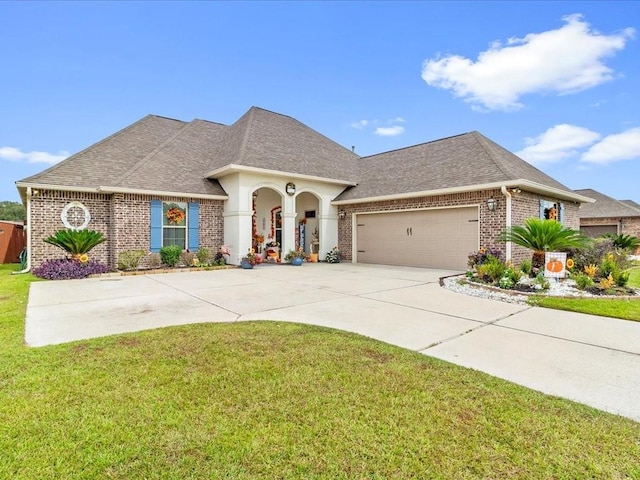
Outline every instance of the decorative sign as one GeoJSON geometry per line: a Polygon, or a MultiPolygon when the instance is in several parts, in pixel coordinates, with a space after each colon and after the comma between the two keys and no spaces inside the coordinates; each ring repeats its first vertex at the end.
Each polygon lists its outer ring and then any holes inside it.
{"type": "Polygon", "coordinates": [[[80,201],[72,201],[63,208],[61,215],[61,220],[66,228],[72,230],[83,230],[87,228],[91,218],[89,210],[80,201]]]}
{"type": "Polygon", "coordinates": [[[545,277],[550,278],[564,278],[566,275],[566,266],[567,254],[563,252],[545,252],[545,258],[544,273],[545,277]]]}

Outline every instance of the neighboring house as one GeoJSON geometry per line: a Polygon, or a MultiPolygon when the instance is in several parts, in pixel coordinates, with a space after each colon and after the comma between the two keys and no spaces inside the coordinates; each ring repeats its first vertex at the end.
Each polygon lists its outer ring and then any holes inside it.
{"type": "Polygon", "coordinates": [[[594,203],[583,205],[580,211],[580,227],[583,232],[592,237],[596,237],[607,233],[622,234],[640,237],[640,205],[631,200],[619,201],[592,189],[576,190],[576,193],[596,199],[594,203]]]}
{"type": "Polygon", "coordinates": [[[237,264],[259,235],[280,242],[283,252],[301,245],[309,252],[314,233],[318,233],[320,259],[337,244],[346,261],[369,263],[466,269],[467,255],[481,247],[496,247],[506,250],[507,257],[516,261],[530,254],[519,247],[496,244],[496,236],[508,226],[532,216],[554,218],[573,228],[578,228],[580,203],[592,201],[586,196],[574,192],[477,132],[473,132],[363,158],[290,117],[254,107],[231,126],[200,120],[186,122],[150,115],[37,175],[16,182],[28,212],[30,260],[33,267],[61,253],[41,240],[62,228],[89,228],[103,232],[108,240],[92,250],[92,256],[115,267],[120,252],[136,248],[155,253],[164,245],[175,244],[195,252],[200,246],[215,250],[224,244],[232,246],[231,262],[237,264]]]}

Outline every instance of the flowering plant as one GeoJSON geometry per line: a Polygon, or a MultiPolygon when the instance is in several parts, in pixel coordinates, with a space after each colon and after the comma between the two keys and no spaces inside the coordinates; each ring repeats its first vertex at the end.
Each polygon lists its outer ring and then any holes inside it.
{"type": "Polygon", "coordinates": [[[185,214],[183,210],[177,207],[171,207],[167,212],[166,216],[170,223],[174,224],[178,224],[183,222],[185,217],[185,214]]]}
{"type": "Polygon", "coordinates": [[[227,245],[222,245],[219,249],[219,251],[215,254],[214,258],[214,262],[218,265],[225,265],[226,261],[225,257],[230,255],[231,254],[231,250],[229,246],[227,245]]]}
{"type": "Polygon", "coordinates": [[[264,236],[262,235],[255,235],[255,239],[256,243],[260,245],[261,244],[264,242],[264,236]]]}
{"type": "Polygon", "coordinates": [[[284,256],[285,261],[290,261],[294,259],[295,258],[302,258],[304,261],[306,258],[306,254],[304,251],[303,247],[300,247],[296,250],[289,250],[289,252],[284,256]]]}
{"type": "Polygon", "coordinates": [[[325,257],[325,261],[328,263],[339,263],[341,259],[341,253],[339,250],[337,245],[332,248],[332,250],[327,253],[325,257]]]}
{"type": "Polygon", "coordinates": [[[61,259],[48,260],[44,262],[38,267],[33,270],[34,275],[41,278],[52,280],[79,279],[88,277],[89,275],[106,273],[110,270],[106,264],[93,260],[88,260],[84,263],[76,259],[63,258],[61,259]]]}
{"type": "Polygon", "coordinates": [[[258,257],[255,253],[255,249],[251,248],[252,249],[249,249],[247,253],[241,260],[243,262],[250,263],[248,264],[255,265],[259,263],[258,257]]]}

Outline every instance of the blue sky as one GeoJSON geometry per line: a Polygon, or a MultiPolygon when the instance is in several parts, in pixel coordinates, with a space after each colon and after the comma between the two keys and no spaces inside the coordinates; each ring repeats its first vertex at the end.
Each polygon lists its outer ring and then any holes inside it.
{"type": "Polygon", "coordinates": [[[151,113],[187,121],[200,118],[230,125],[253,105],[291,116],[363,156],[477,130],[571,188],[593,188],[615,198],[640,201],[640,11],[638,2],[548,2],[139,2],[4,2],[0,2],[0,200],[19,200],[14,182],[44,169],[151,113]]]}

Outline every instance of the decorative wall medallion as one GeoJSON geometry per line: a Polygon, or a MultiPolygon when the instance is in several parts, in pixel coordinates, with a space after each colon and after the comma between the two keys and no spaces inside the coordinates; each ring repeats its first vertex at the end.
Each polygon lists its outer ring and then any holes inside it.
{"type": "Polygon", "coordinates": [[[87,207],[78,201],[72,201],[63,208],[61,215],[61,220],[66,228],[72,230],[82,230],[86,229],[91,219],[90,213],[87,207]]]}

